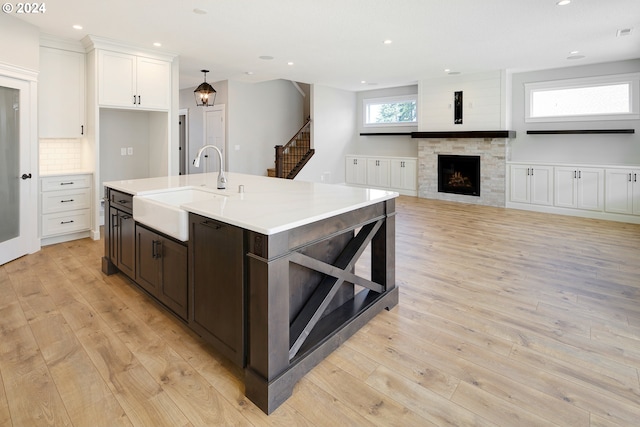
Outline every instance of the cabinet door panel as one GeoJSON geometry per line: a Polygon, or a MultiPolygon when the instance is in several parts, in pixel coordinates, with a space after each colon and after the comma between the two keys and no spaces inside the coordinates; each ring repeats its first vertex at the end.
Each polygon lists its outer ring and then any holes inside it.
{"type": "Polygon", "coordinates": [[[157,234],[141,226],[136,226],[136,251],[137,257],[136,282],[151,294],[157,295],[160,281],[160,257],[162,246],[159,238],[157,234]]]}
{"type": "Polygon", "coordinates": [[[636,215],[640,215],[640,170],[632,170],[632,204],[633,206],[632,213],[636,215]]]}
{"type": "Polygon", "coordinates": [[[555,170],[555,190],[554,205],[561,207],[570,207],[572,208],[577,206],[577,200],[575,180],[577,179],[577,168],[556,167],[555,170]]]}
{"type": "Polygon", "coordinates": [[[553,205],[553,167],[537,166],[531,168],[531,173],[529,177],[530,183],[530,200],[532,204],[547,205],[553,205]]]}
{"type": "Polygon", "coordinates": [[[244,296],[243,263],[244,255],[243,234],[241,229],[193,215],[190,221],[190,295],[192,307],[190,311],[190,325],[224,354],[240,366],[244,365],[244,349],[243,345],[244,329],[244,296]]]}
{"type": "Polygon", "coordinates": [[[606,185],[606,195],[605,208],[607,212],[627,214],[632,213],[633,209],[631,193],[632,187],[630,177],[632,177],[632,171],[625,169],[608,169],[605,177],[606,185]]]}
{"type": "Polygon", "coordinates": [[[137,57],[137,64],[136,96],[137,94],[140,108],[155,109],[169,109],[170,105],[171,83],[171,64],[168,62],[142,57],[137,57]]]}
{"type": "Polygon", "coordinates": [[[135,89],[136,57],[132,55],[100,50],[98,60],[99,65],[98,88],[98,104],[106,106],[112,106],[135,107],[133,97],[136,94],[135,89]]]}
{"type": "Polygon", "coordinates": [[[160,276],[161,278],[158,298],[168,307],[181,317],[186,319],[188,303],[187,297],[188,293],[187,278],[187,247],[168,239],[161,239],[161,261],[160,276]]]}
{"type": "Polygon", "coordinates": [[[353,157],[349,156],[346,159],[346,182],[349,184],[365,185],[367,182],[367,177],[366,158],[353,157]]]}
{"type": "Polygon", "coordinates": [[[529,192],[529,174],[530,168],[525,165],[510,165],[510,202],[530,203],[529,192]]]}
{"type": "Polygon", "coordinates": [[[135,276],[135,222],[131,214],[119,211],[118,216],[118,221],[119,225],[118,230],[119,235],[118,244],[118,252],[117,265],[119,269],[133,279],[135,276]]]}
{"type": "Polygon", "coordinates": [[[38,78],[38,106],[39,138],[79,138],[83,135],[84,115],[84,87],[85,61],[84,54],[75,52],[45,47],[40,47],[40,72],[38,78]]]}
{"type": "Polygon", "coordinates": [[[603,188],[603,169],[587,168],[582,168],[578,170],[578,189],[578,203],[577,207],[581,209],[595,210],[600,211],[603,209],[603,188]]]}

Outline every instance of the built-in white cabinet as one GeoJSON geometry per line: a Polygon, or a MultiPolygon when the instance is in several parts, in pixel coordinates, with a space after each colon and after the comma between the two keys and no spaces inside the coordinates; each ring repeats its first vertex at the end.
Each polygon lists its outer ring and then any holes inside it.
{"type": "Polygon", "coordinates": [[[385,158],[369,158],[367,161],[367,185],[370,185],[374,187],[383,187],[385,188],[390,187],[390,160],[385,158]]]}
{"type": "Polygon", "coordinates": [[[555,167],[555,193],[554,204],[559,207],[576,208],[586,210],[602,211],[604,206],[604,169],[598,168],[576,167],[555,167]]]}
{"type": "Polygon", "coordinates": [[[605,195],[605,208],[606,212],[625,214],[640,215],[640,181],[637,180],[640,173],[640,169],[622,169],[607,169],[605,173],[605,180],[606,184],[605,195]]]}
{"type": "Polygon", "coordinates": [[[389,189],[407,195],[417,195],[417,159],[404,157],[369,156],[359,155],[348,155],[346,158],[346,168],[345,173],[346,183],[352,185],[358,185],[376,188],[389,189]]]}
{"type": "Polygon", "coordinates": [[[38,125],[40,138],[79,138],[84,135],[85,127],[85,54],[68,50],[42,46],[40,50],[40,70],[38,78],[38,125]]]}
{"type": "Polygon", "coordinates": [[[43,177],[40,182],[41,214],[41,234],[43,239],[56,237],[51,243],[55,243],[76,238],[78,232],[87,232],[91,229],[92,174],[79,174],[77,175],[59,175],[43,177]]]}
{"type": "Polygon", "coordinates": [[[390,159],[390,184],[392,188],[399,188],[411,191],[417,191],[417,159],[390,159]]]}
{"type": "Polygon", "coordinates": [[[346,156],[346,182],[351,184],[362,185],[366,185],[367,181],[367,158],[363,157],[355,156],[346,156]]]}
{"type": "Polygon", "coordinates": [[[553,205],[553,166],[520,164],[514,164],[510,166],[510,189],[509,193],[511,202],[524,203],[542,205],[553,205]]]}
{"type": "Polygon", "coordinates": [[[171,101],[171,62],[107,50],[99,50],[98,55],[98,105],[107,107],[135,108],[149,110],[169,110],[171,101]]]}

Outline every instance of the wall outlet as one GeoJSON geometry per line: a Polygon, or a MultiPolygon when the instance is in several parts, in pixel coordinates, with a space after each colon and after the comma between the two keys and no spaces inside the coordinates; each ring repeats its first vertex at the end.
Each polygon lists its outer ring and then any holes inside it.
{"type": "Polygon", "coordinates": [[[133,147],[128,147],[127,150],[127,154],[129,155],[133,155],[133,147]]]}
{"type": "Polygon", "coordinates": [[[121,150],[121,155],[123,156],[127,155],[127,151],[126,147],[122,147],[121,150]]]}

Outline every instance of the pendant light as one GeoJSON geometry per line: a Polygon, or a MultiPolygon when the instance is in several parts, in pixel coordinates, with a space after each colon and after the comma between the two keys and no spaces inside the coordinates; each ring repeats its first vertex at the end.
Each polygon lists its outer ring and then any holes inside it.
{"type": "Polygon", "coordinates": [[[194,94],[196,101],[196,105],[205,107],[214,105],[216,95],[216,91],[206,80],[206,74],[210,70],[201,70],[204,74],[204,82],[202,83],[195,89],[194,94]]]}

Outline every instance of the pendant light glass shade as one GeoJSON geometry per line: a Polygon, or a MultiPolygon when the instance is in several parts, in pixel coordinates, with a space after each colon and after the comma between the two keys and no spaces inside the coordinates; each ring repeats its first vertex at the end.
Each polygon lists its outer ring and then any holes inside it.
{"type": "Polygon", "coordinates": [[[196,101],[196,105],[205,107],[214,105],[216,95],[216,91],[210,84],[206,82],[206,74],[210,70],[201,70],[204,74],[204,82],[202,83],[195,89],[194,94],[196,101]]]}

